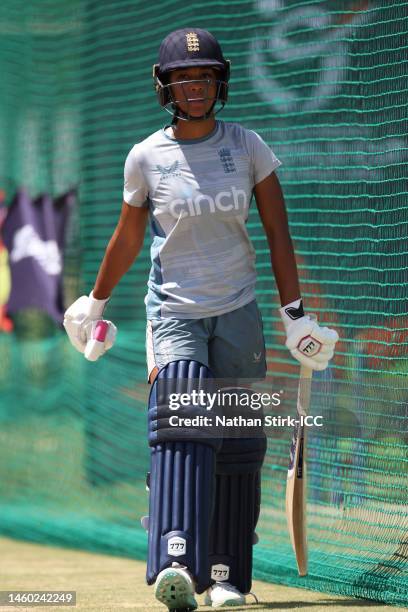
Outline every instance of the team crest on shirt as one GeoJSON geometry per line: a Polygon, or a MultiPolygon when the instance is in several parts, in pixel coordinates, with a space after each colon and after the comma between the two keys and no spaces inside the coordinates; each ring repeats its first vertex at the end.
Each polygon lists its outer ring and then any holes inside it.
{"type": "Polygon", "coordinates": [[[230,173],[236,172],[236,169],[234,161],[231,152],[232,151],[228,148],[221,148],[218,152],[224,172],[229,174],[230,173]]]}
{"type": "Polygon", "coordinates": [[[172,177],[179,176],[181,175],[180,168],[180,163],[177,159],[175,162],[168,167],[162,166],[159,164],[156,165],[156,169],[161,175],[161,180],[164,180],[172,177]]]}

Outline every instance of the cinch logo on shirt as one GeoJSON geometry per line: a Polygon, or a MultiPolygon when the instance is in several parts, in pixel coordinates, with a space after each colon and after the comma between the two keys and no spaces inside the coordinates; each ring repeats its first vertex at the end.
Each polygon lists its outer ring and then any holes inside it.
{"type": "Polygon", "coordinates": [[[193,217],[208,213],[225,212],[236,210],[245,210],[247,206],[247,195],[245,191],[232,186],[231,191],[221,191],[214,197],[200,193],[197,197],[181,198],[175,198],[168,206],[170,214],[176,219],[189,216],[193,217]]]}

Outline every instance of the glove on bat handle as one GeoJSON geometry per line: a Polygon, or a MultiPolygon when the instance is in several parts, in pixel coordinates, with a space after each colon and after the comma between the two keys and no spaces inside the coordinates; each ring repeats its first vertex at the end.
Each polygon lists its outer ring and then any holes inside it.
{"type": "MultiPolygon", "coordinates": [[[[313,369],[308,367],[304,365],[301,365],[300,370],[300,379],[311,379],[313,375],[313,369]]],[[[316,314],[308,314],[309,318],[313,321],[317,321],[317,318],[316,314]]]]}
{"type": "Polygon", "coordinates": [[[91,361],[96,361],[105,351],[105,345],[104,345],[107,333],[109,328],[109,324],[103,320],[98,320],[92,330],[92,335],[90,339],[87,343],[84,353],[85,358],[91,361]]]}

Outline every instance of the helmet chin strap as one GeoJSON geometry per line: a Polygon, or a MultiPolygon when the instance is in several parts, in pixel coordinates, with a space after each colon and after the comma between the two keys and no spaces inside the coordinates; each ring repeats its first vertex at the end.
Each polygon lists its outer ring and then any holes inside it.
{"type": "Polygon", "coordinates": [[[200,116],[196,117],[197,116],[192,116],[188,113],[186,113],[179,108],[175,103],[172,104],[173,112],[173,118],[172,123],[175,123],[177,118],[186,121],[192,121],[196,122],[205,120],[209,118],[213,115],[213,111],[217,100],[215,99],[210,109],[204,114],[200,116]]]}
{"type": "MultiPolygon", "coordinates": [[[[163,84],[157,77],[157,83],[160,88],[168,88],[170,101],[162,107],[166,110],[166,111],[173,115],[172,124],[176,123],[178,119],[185,121],[199,122],[207,119],[221,111],[225,105],[225,101],[220,99],[220,91],[222,82],[218,81],[217,91],[212,104],[208,111],[202,115],[198,116],[194,116],[189,113],[182,110],[178,105],[179,100],[174,100],[173,95],[171,91],[171,87],[169,83],[163,84]],[[220,108],[214,112],[215,107],[217,102],[220,102],[220,108]]],[[[189,109],[189,102],[187,98],[185,101],[189,109]]]]}

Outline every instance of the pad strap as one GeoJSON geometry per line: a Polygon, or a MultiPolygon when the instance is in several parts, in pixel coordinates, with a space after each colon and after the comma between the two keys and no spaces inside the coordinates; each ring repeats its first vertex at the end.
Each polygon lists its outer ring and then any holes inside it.
{"type": "Polygon", "coordinates": [[[170,398],[183,395],[191,395],[193,391],[202,391],[211,392],[213,385],[213,377],[208,367],[196,361],[180,360],[168,364],[160,370],[152,386],[149,401],[148,417],[149,445],[153,446],[159,443],[176,440],[194,441],[203,442],[216,448],[220,448],[220,440],[214,438],[214,432],[210,425],[206,426],[201,418],[194,422],[194,417],[207,417],[208,413],[205,406],[184,404],[174,411],[170,410],[170,398]],[[176,417],[180,419],[190,419],[189,423],[197,424],[185,426],[172,426],[170,419],[176,417]]]}

